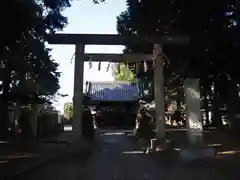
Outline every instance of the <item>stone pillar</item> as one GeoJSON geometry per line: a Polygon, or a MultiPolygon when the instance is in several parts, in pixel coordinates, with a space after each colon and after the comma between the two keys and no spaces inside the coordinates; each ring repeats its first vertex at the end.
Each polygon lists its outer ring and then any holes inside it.
{"type": "Polygon", "coordinates": [[[214,155],[214,149],[211,147],[204,147],[203,142],[203,127],[201,117],[200,97],[200,93],[199,80],[195,78],[190,78],[186,80],[185,79],[184,85],[185,101],[186,123],[187,133],[187,137],[189,142],[189,146],[186,148],[181,148],[180,153],[181,158],[186,161],[209,157],[213,157],[214,155]]]}
{"type": "Polygon", "coordinates": [[[85,45],[80,44],[75,46],[75,54],[74,73],[74,83],[73,102],[73,121],[72,126],[73,124],[73,135],[76,137],[80,137],[81,135],[81,126],[82,122],[81,121],[82,113],[82,109],[83,91],[83,82],[84,64],[84,53],[85,45]]]}
{"type": "Polygon", "coordinates": [[[203,128],[201,118],[201,111],[200,102],[201,104],[200,96],[200,92],[199,83],[198,79],[190,78],[186,80],[185,80],[184,84],[185,102],[186,121],[187,135],[188,139],[190,144],[196,146],[202,145],[202,132],[203,128]]]}
{"type": "Polygon", "coordinates": [[[162,47],[160,44],[156,44],[155,46],[154,44],[154,52],[153,50],[154,61],[153,65],[154,71],[154,84],[155,100],[156,118],[156,135],[159,140],[162,139],[164,139],[165,135],[165,127],[164,108],[164,86],[163,67],[163,59],[161,55],[162,53],[162,47]]]}

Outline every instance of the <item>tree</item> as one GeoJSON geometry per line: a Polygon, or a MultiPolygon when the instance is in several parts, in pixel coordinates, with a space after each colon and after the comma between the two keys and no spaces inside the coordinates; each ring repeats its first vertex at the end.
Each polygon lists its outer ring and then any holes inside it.
{"type": "Polygon", "coordinates": [[[73,104],[69,102],[67,103],[65,103],[64,106],[64,118],[68,119],[66,120],[71,120],[73,116],[73,104]]]}
{"type": "Polygon", "coordinates": [[[120,66],[118,71],[116,73],[115,80],[127,81],[131,81],[135,80],[135,76],[133,72],[129,69],[127,65],[123,63],[120,63],[119,66],[120,66]]]}
{"type": "Polygon", "coordinates": [[[52,60],[49,52],[51,51],[45,47],[44,38],[47,33],[53,33],[57,30],[62,30],[67,23],[67,18],[62,15],[61,13],[65,8],[70,6],[70,0],[28,0],[26,1],[20,1],[17,3],[11,1],[5,4],[7,12],[12,12],[12,9],[18,9],[18,12],[23,12],[23,15],[18,17],[25,22],[18,27],[6,26],[12,34],[6,33],[4,39],[8,39],[8,36],[14,36],[8,41],[2,43],[2,50],[0,62],[1,66],[1,72],[0,79],[2,82],[0,89],[3,93],[1,96],[1,130],[0,132],[2,136],[6,136],[7,132],[8,112],[8,104],[9,100],[15,101],[20,100],[25,101],[30,99],[31,102],[35,102],[39,98],[46,98],[55,94],[59,88],[58,80],[61,74],[57,70],[58,64],[52,60]],[[25,16],[30,14],[32,16],[25,16]]]}
{"type": "MultiPolygon", "coordinates": [[[[26,0],[24,1],[14,0],[3,1],[1,5],[2,9],[1,13],[3,29],[1,34],[2,36],[0,44],[0,92],[3,92],[0,96],[1,103],[0,104],[1,109],[0,114],[0,136],[6,136],[8,114],[8,104],[9,100],[13,101],[17,100],[26,103],[30,103],[40,101],[50,100],[52,96],[56,93],[59,88],[58,80],[61,74],[57,70],[58,64],[53,60],[49,54],[50,50],[45,48],[44,42],[45,36],[49,33],[54,33],[58,30],[62,30],[67,24],[67,18],[61,14],[64,9],[71,6],[70,5],[71,0],[26,0]],[[17,27],[15,22],[21,22],[17,27]],[[14,17],[11,13],[14,12],[14,17]]],[[[104,2],[101,0],[93,0],[94,3],[99,3],[104,2]]]]}
{"type": "MultiPolygon", "coordinates": [[[[205,100],[205,107],[209,107],[209,101],[211,101],[213,114],[217,113],[220,106],[226,104],[231,114],[236,113],[240,100],[238,94],[239,90],[238,86],[240,78],[238,69],[239,65],[239,38],[238,31],[240,27],[239,22],[239,10],[238,2],[234,0],[212,1],[182,1],[178,0],[174,1],[161,0],[163,1],[151,0],[140,1],[127,0],[127,10],[118,16],[117,21],[117,29],[119,34],[126,35],[165,35],[188,34],[191,38],[191,45],[186,47],[180,47],[168,46],[164,47],[164,52],[169,56],[170,62],[169,66],[165,68],[164,75],[166,80],[165,85],[168,87],[176,82],[181,82],[186,77],[192,76],[200,79],[201,86],[201,90],[205,100]],[[212,86],[215,89],[212,91],[212,86]]],[[[143,44],[139,45],[127,44],[125,51],[138,52],[152,52],[152,44],[143,44]]]]}
{"type": "Polygon", "coordinates": [[[25,40],[21,41],[22,45],[26,45],[24,49],[18,49],[13,53],[19,57],[17,58],[22,58],[23,60],[16,59],[16,60],[13,59],[14,64],[12,66],[11,88],[11,92],[20,96],[20,97],[24,95],[28,95],[32,97],[39,97],[47,99],[54,95],[58,90],[60,88],[59,83],[60,72],[58,72],[58,64],[53,60],[49,54],[50,50],[44,47],[44,43],[34,39],[30,39],[31,37],[25,40]],[[25,58],[25,54],[31,54],[30,59],[25,58]],[[15,63],[14,61],[20,61],[15,63]]]}

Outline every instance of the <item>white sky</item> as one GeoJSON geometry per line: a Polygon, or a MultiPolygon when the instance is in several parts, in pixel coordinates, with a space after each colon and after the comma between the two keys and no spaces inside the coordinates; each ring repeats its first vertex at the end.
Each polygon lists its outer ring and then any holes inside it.
{"type": "MultiPolygon", "coordinates": [[[[120,13],[126,9],[125,2],[124,0],[105,0],[108,2],[106,3],[96,5],[92,3],[92,0],[76,0],[72,2],[72,7],[67,9],[63,14],[68,17],[69,23],[62,33],[70,33],[101,34],[117,34],[116,29],[116,16],[120,13]]],[[[61,98],[58,102],[53,105],[62,112],[64,103],[72,100],[73,90],[73,78],[74,70],[73,63],[70,62],[71,58],[74,53],[74,46],[64,45],[50,45],[53,50],[52,55],[55,60],[60,63],[59,69],[62,73],[60,81],[61,88],[59,92],[65,94],[69,94],[69,96],[65,98],[61,98]]],[[[101,71],[98,71],[98,63],[93,63],[92,69],[89,69],[89,63],[85,61],[84,76],[84,81],[112,81],[113,79],[111,69],[111,67],[107,73],[106,70],[108,62],[101,63],[101,71]]],[[[124,46],[85,46],[85,53],[122,53],[124,46]]]]}

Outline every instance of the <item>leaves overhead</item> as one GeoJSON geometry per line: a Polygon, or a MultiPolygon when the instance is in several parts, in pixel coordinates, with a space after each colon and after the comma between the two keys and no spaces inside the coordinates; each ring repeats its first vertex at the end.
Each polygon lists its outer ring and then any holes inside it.
{"type": "Polygon", "coordinates": [[[118,71],[116,71],[116,75],[115,80],[124,81],[131,81],[135,80],[135,76],[133,72],[131,71],[130,67],[129,67],[123,63],[120,63],[119,66],[120,66],[118,71]]]}
{"type": "MultiPolygon", "coordinates": [[[[230,104],[235,104],[240,102],[239,97],[236,92],[239,91],[238,84],[240,84],[239,63],[240,38],[239,34],[240,26],[240,10],[239,1],[235,0],[224,0],[220,1],[212,0],[213,1],[205,0],[200,1],[180,0],[144,0],[140,1],[132,0],[127,0],[127,9],[117,17],[117,30],[119,34],[126,35],[153,35],[157,36],[168,35],[189,35],[191,39],[191,44],[185,47],[167,46],[163,47],[164,53],[169,56],[170,62],[168,68],[165,68],[165,84],[169,87],[181,85],[184,78],[191,76],[199,78],[201,83],[201,87],[208,90],[209,96],[213,96],[209,89],[214,83],[215,89],[215,96],[221,99],[223,103],[228,104],[228,107],[235,107],[230,104]]],[[[125,51],[138,52],[151,52],[153,44],[127,44],[125,51]]]]}
{"type": "Polygon", "coordinates": [[[73,116],[73,104],[69,102],[67,103],[65,103],[64,106],[64,116],[67,120],[71,120],[73,116]]]}
{"type": "Polygon", "coordinates": [[[6,41],[2,41],[0,45],[1,50],[0,53],[3,70],[0,77],[4,85],[9,84],[10,92],[16,94],[19,96],[42,97],[53,96],[58,90],[60,88],[59,83],[60,72],[58,72],[58,63],[55,62],[50,55],[51,50],[45,47],[44,37],[48,33],[53,33],[63,29],[67,24],[67,18],[62,15],[62,12],[65,8],[70,7],[70,0],[30,0],[20,1],[11,0],[7,1],[4,1],[3,6],[6,10],[6,12],[15,12],[15,19],[10,19],[14,16],[7,16],[3,19],[8,21],[6,23],[5,34],[2,35],[6,41]],[[21,23],[16,27],[16,21],[21,23]]]}

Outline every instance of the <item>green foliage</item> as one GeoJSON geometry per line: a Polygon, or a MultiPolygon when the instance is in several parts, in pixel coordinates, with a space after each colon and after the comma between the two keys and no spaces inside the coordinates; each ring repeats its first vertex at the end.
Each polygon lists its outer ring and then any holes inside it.
{"type": "MultiPolygon", "coordinates": [[[[60,75],[57,71],[58,65],[50,56],[50,49],[45,48],[44,37],[47,32],[53,33],[57,30],[62,30],[67,23],[67,18],[60,14],[65,7],[70,7],[70,0],[56,0],[52,1],[48,0],[28,0],[13,4],[12,8],[17,8],[15,9],[23,8],[26,16],[22,17],[26,20],[25,27],[18,28],[18,26],[14,28],[13,34],[21,34],[12,41],[4,44],[5,46],[1,48],[5,50],[2,55],[1,62],[4,71],[6,72],[1,75],[5,76],[9,73],[8,80],[12,87],[23,85],[22,89],[26,89],[32,91],[38,92],[40,91],[39,95],[44,94],[51,95],[57,91],[59,87],[58,82],[60,75]],[[30,14],[32,16],[25,17],[30,14]],[[49,90],[49,92],[45,92],[49,90]]],[[[12,36],[12,34],[6,33],[4,40],[5,39],[9,39],[5,37],[12,36]]]]}
{"type": "Polygon", "coordinates": [[[122,63],[118,66],[120,66],[119,70],[120,71],[116,73],[116,77],[115,78],[116,80],[127,81],[134,81],[135,79],[135,74],[125,65],[127,64],[122,63]]]}
{"type": "MultiPolygon", "coordinates": [[[[192,3],[191,1],[169,1],[165,0],[161,1],[153,0],[154,1],[148,0],[139,2],[137,1],[128,0],[127,3],[128,9],[120,15],[117,20],[117,27],[119,34],[156,35],[162,35],[167,34],[169,35],[184,34],[191,36],[191,46],[187,48],[192,52],[185,57],[179,52],[174,51],[173,52],[174,47],[165,47],[165,53],[169,52],[169,54],[171,63],[169,71],[170,71],[169,75],[178,77],[188,75],[202,76],[226,72],[236,76],[237,71],[232,64],[239,65],[236,57],[238,49],[239,39],[237,35],[239,17],[237,15],[239,11],[238,3],[234,0],[230,1],[225,0],[220,3],[216,1],[201,1],[192,3]],[[181,71],[181,69],[186,66],[188,71],[181,71]],[[189,64],[189,58],[193,61],[189,64]],[[156,6],[159,10],[154,10],[156,6]],[[203,71],[200,67],[205,67],[203,71]],[[203,8],[205,12],[201,12],[203,8]],[[232,63],[228,63],[230,59],[232,63]],[[215,68],[215,64],[217,67],[221,69],[215,68]],[[170,54],[172,52],[176,54],[170,54]]],[[[152,44],[144,44],[138,45],[128,44],[126,50],[134,52],[152,51],[152,44]]],[[[184,50],[180,47],[177,47],[182,51],[184,50]]]]}
{"type": "Polygon", "coordinates": [[[73,104],[69,102],[67,103],[65,103],[64,106],[64,118],[68,119],[66,120],[71,120],[73,116],[73,104]]]}
{"type": "Polygon", "coordinates": [[[0,96],[1,108],[2,108],[0,121],[1,125],[0,133],[7,130],[8,105],[8,101],[19,101],[23,104],[33,103],[37,103],[37,99],[41,99],[48,100],[55,95],[59,88],[60,88],[59,83],[60,72],[58,72],[58,64],[51,58],[50,53],[51,50],[46,48],[44,38],[48,33],[54,33],[58,30],[62,30],[67,24],[67,18],[62,15],[61,13],[65,8],[70,7],[70,0],[30,0],[20,1],[10,0],[8,1],[4,1],[1,7],[3,8],[6,13],[14,12],[14,15],[1,12],[4,20],[1,24],[5,27],[4,32],[0,34],[2,35],[0,46],[0,81],[2,82],[0,86],[0,92],[3,92],[0,96]],[[17,26],[15,22],[20,22],[17,26]]]}
{"type": "MultiPolygon", "coordinates": [[[[239,58],[240,43],[239,34],[240,25],[239,22],[240,18],[239,13],[240,11],[239,2],[235,0],[209,1],[205,0],[201,1],[185,1],[177,0],[173,1],[163,0],[151,0],[139,1],[127,0],[127,10],[121,13],[117,20],[117,29],[119,34],[124,35],[153,35],[157,36],[168,35],[190,35],[192,44],[183,46],[164,46],[164,52],[169,58],[170,62],[167,68],[165,66],[164,73],[166,90],[169,90],[169,96],[178,99],[183,96],[182,89],[176,87],[181,87],[182,81],[187,77],[195,77],[200,79],[201,88],[202,94],[206,100],[205,107],[208,107],[208,102],[212,103],[212,111],[216,111],[226,105],[230,113],[237,113],[240,102],[239,93],[240,75],[238,69],[240,65],[239,58]],[[211,89],[214,85],[214,91],[211,89]]],[[[152,44],[127,44],[125,52],[152,52],[152,44]]]]}

